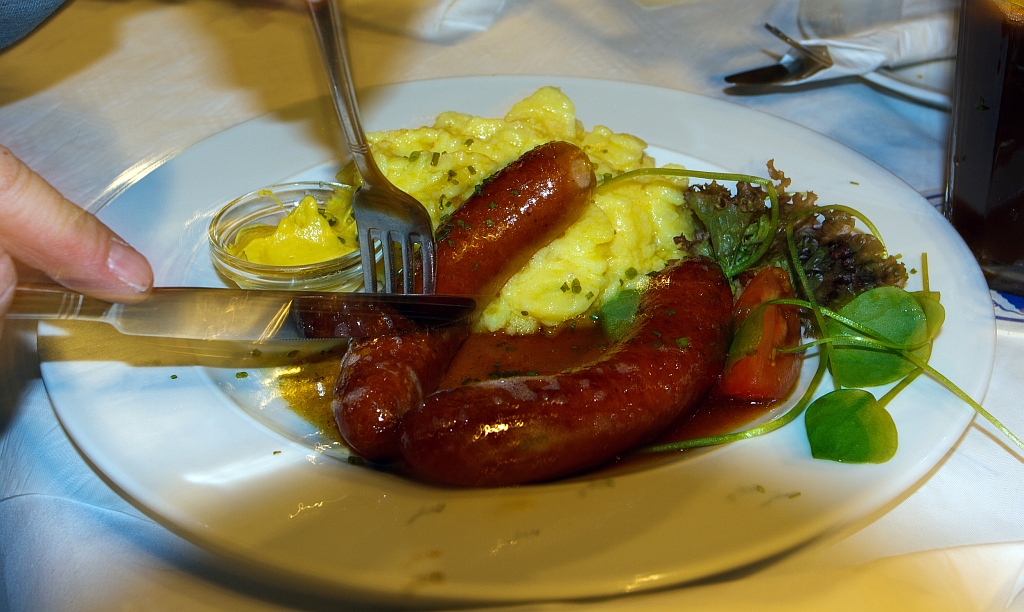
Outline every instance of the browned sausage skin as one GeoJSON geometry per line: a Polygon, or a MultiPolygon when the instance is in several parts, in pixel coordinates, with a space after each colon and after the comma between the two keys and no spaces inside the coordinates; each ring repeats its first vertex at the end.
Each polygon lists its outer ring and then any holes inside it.
{"type": "Polygon", "coordinates": [[[367,459],[377,461],[389,459],[398,455],[398,425],[403,415],[437,387],[451,359],[470,331],[467,325],[457,325],[446,329],[352,340],[343,358],[332,404],[335,419],[345,440],[356,453],[367,459]]]}
{"type": "MultiPolygon", "coordinates": [[[[496,174],[437,228],[436,292],[442,294],[493,295],[541,248],[562,234],[581,215],[597,184],[592,165],[584,152],[568,142],[551,142],[535,148],[496,174]]],[[[470,332],[467,325],[442,330],[352,341],[342,363],[333,400],[334,415],[343,437],[356,453],[370,460],[386,460],[399,454],[398,425],[404,414],[437,387],[453,355],[470,332]]]]}
{"type": "Polygon", "coordinates": [[[521,377],[479,383],[432,394],[402,420],[402,456],[413,474],[426,481],[457,486],[502,486],[553,479],[604,463],[624,451],[650,439],[706,394],[724,366],[731,327],[732,293],[718,265],[702,258],[674,263],[653,278],[651,286],[643,295],[638,313],[627,334],[597,361],[558,375],[521,377]]]}

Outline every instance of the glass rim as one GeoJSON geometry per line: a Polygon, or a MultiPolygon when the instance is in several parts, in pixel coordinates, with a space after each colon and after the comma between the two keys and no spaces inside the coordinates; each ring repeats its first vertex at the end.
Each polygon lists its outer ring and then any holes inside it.
{"type": "MultiPolygon", "coordinates": [[[[235,198],[220,208],[211,220],[208,229],[208,240],[215,259],[234,268],[256,275],[282,275],[287,274],[305,276],[324,272],[336,267],[352,262],[361,263],[359,248],[351,252],[336,258],[317,263],[290,265],[276,265],[256,263],[231,254],[222,242],[227,237],[220,232],[224,217],[240,204],[257,197],[265,197],[260,192],[269,191],[275,193],[287,190],[320,191],[335,191],[339,188],[354,190],[353,186],[342,183],[329,181],[298,181],[294,182],[277,184],[256,189],[235,198]]],[[[286,206],[296,206],[298,201],[282,203],[286,206]]]]}

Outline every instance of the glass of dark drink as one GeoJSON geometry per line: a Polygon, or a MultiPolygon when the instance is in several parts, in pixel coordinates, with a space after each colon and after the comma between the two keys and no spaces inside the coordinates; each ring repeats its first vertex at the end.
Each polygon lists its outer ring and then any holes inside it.
{"type": "Polygon", "coordinates": [[[1024,296],[1024,0],[963,0],[959,38],[945,213],[977,258],[991,288],[1024,296]]]}

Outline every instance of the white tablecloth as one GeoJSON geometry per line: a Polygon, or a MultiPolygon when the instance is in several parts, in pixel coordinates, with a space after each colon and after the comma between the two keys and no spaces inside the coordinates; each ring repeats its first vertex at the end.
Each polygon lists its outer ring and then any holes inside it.
{"type": "MultiPolygon", "coordinates": [[[[305,14],[287,7],[206,0],[180,2],[76,0],[26,40],[0,54],[0,140],[73,200],[90,209],[102,204],[123,177],[234,124],[326,92],[305,14]]],[[[508,0],[492,26],[439,43],[363,26],[350,29],[355,78],[361,87],[425,78],[496,74],[572,75],[654,84],[731,100],[797,122],[827,135],[877,161],[925,194],[941,191],[948,114],[895,97],[855,79],[768,96],[739,97],[724,93],[722,76],[769,61],[762,49],[782,51],[761,27],[765,21],[795,33],[797,0],[695,0],[691,2],[608,0],[508,0]]],[[[80,457],[57,422],[32,361],[33,335],[10,323],[4,333],[0,413],[0,610],[239,609],[337,608],[337,603],[304,598],[237,579],[212,557],[163,529],[112,491],[80,457]]],[[[687,606],[705,610],[1024,609],[1021,570],[1024,565],[1024,461],[989,426],[973,424],[951,454],[917,487],[882,511],[830,540],[742,574],[664,592],[582,604],[552,603],[527,608],[678,609],[687,606]]],[[[1017,323],[1000,323],[994,376],[984,405],[1013,430],[1024,433],[1024,415],[1017,409],[1024,387],[1019,375],[1024,360],[1024,335],[1017,323]]]]}

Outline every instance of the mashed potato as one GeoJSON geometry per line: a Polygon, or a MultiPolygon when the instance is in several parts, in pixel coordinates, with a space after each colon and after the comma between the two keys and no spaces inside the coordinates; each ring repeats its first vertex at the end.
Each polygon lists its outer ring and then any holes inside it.
{"type": "MultiPolygon", "coordinates": [[[[651,177],[620,183],[599,191],[580,219],[559,238],[535,254],[526,267],[508,281],[497,298],[486,309],[478,325],[484,330],[524,334],[577,317],[599,307],[622,289],[636,287],[647,273],[661,269],[668,260],[680,257],[675,237],[693,238],[693,221],[684,203],[685,179],[651,177]]],[[[436,227],[442,217],[463,204],[481,181],[539,144],[560,139],[580,146],[593,161],[598,178],[654,165],[643,140],[599,126],[588,132],[576,118],[573,102],[556,87],[545,87],[513,106],[503,119],[490,119],[453,112],[442,113],[432,127],[368,133],[374,157],[387,177],[426,206],[436,227]]]]}

